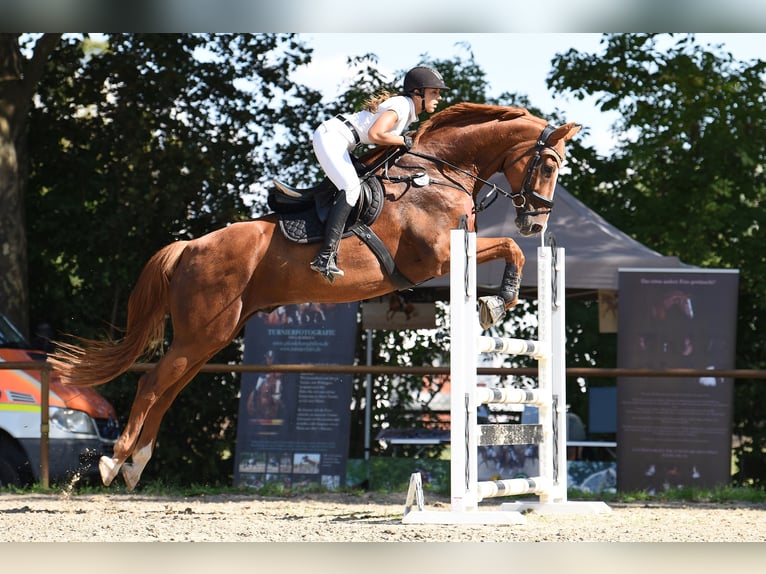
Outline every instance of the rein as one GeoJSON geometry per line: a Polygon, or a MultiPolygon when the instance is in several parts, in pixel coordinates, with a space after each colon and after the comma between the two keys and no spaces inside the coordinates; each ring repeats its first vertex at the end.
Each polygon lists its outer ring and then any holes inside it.
{"type": "MultiPolygon", "coordinates": [[[[555,202],[540,195],[529,188],[532,176],[540,161],[544,149],[550,149],[561,162],[561,157],[547,140],[556,128],[548,125],[543,130],[534,147],[534,155],[529,163],[519,192],[507,191],[497,185],[443,159],[424,153],[407,150],[398,157],[409,154],[452,169],[486,185],[492,188],[476,207],[472,211],[478,213],[486,209],[495,202],[499,194],[511,200],[515,208],[521,209],[530,204],[527,196],[531,196],[543,209],[524,212],[528,215],[533,216],[550,214],[555,202]]],[[[420,176],[393,177],[387,175],[388,161],[397,154],[391,154],[382,162],[376,166],[375,170],[384,165],[387,180],[397,182],[412,181],[420,176]]],[[[471,192],[458,183],[432,181],[439,185],[445,185],[459,189],[472,196],[471,192]]],[[[399,166],[402,167],[415,169],[415,166],[399,166]]]]}
{"type": "MultiPolygon", "coordinates": [[[[497,198],[499,193],[513,201],[514,194],[506,191],[495,184],[476,175],[447,161],[431,155],[409,150],[407,153],[450,168],[492,188],[483,200],[479,204],[474,207],[473,212],[478,213],[490,206],[497,198]],[[491,201],[487,201],[491,196],[491,201]]],[[[472,197],[473,193],[463,186],[457,183],[447,182],[439,182],[435,181],[434,183],[460,189],[468,195],[472,197]]]]}

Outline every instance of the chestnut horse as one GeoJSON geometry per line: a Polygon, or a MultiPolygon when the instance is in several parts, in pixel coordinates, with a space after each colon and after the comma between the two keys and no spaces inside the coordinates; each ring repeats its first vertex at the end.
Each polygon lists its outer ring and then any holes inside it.
{"type": "MultiPolygon", "coordinates": [[[[60,342],[49,360],[69,385],[91,386],[106,383],[127,370],[139,358],[162,348],[167,315],[172,322],[173,339],[155,366],[140,378],[127,424],[114,446],[114,457],[102,457],[99,466],[103,483],[108,486],[121,470],[128,489],[133,490],[151,456],[162,417],[182,389],[216,353],[231,342],[253,314],[289,304],[351,302],[389,294],[401,287],[382,267],[376,255],[355,235],[342,240],[338,263],[347,273],[330,284],[308,265],[318,250],[315,244],[290,242],[280,231],[278,214],[272,213],[247,222],[238,222],[193,240],[178,241],[161,249],[147,262],[128,300],[126,334],[119,340],[79,340],[78,344],[60,342]]],[[[539,233],[546,225],[559,170],[565,155],[565,145],[581,128],[574,122],[555,128],[521,108],[460,103],[433,115],[416,132],[412,149],[400,152],[396,161],[383,159],[393,148],[375,148],[361,159],[384,185],[385,202],[376,221],[369,226],[389,251],[398,271],[414,285],[449,272],[450,231],[462,222],[473,231],[476,213],[492,201],[477,202],[477,195],[492,174],[502,171],[510,185],[510,192],[493,185],[492,200],[503,194],[513,202],[517,210],[516,226],[524,236],[539,233]]],[[[500,295],[484,298],[483,324],[490,325],[516,304],[524,255],[511,238],[477,238],[477,263],[503,258],[507,264],[500,295]]]]}

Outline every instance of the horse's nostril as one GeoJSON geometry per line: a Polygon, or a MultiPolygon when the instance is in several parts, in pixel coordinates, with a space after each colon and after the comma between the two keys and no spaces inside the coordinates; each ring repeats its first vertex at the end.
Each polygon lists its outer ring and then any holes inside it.
{"type": "Polygon", "coordinates": [[[543,226],[539,224],[533,224],[531,228],[531,232],[532,234],[536,234],[540,233],[543,229],[543,226]]]}

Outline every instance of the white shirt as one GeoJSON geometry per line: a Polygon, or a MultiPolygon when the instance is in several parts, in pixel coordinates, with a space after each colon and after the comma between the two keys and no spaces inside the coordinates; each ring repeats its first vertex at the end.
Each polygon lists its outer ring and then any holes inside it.
{"type": "Polygon", "coordinates": [[[403,135],[408,126],[419,118],[415,110],[414,102],[409,97],[398,95],[400,96],[394,96],[380,103],[376,113],[372,113],[366,110],[359,111],[353,114],[343,114],[356,129],[363,144],[372,144],[368,136],[368,130],[383,113],[389,110],[394,111],[397,116],[397,120],[391,132],[399,135],[403,135]]]}

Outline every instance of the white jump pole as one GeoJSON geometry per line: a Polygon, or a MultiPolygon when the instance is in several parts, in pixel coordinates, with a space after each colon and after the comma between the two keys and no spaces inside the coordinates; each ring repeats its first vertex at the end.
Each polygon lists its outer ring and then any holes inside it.
{"type": "Polygon", "coordinates": [[[610,511],[609,507],[599,502],[567,503],[564,295],[564,249],[538,247],[538,341],[479,336],[476,294],[476,235],[462,230],[451,230],[450,298],[451,376],[451,511],[428,511],[423,509],[422,486],[416,473],[410,483],[403,523],[442,523],[518,524],[526,521],[521,511],[597,513],[610,511]],[[539,477],[478,482],[478,443],[477,406],[484,403],[537,404],[539,411],[539,477]],[[533,390],[513,389],[489,389],[477,387],[478,355],[481,351],[533,356],[538,362],[538,388],[533,390]],[[479,502],[485,498],[533,493],[539,495],[539,501],[524,501],[502,504],[499,511],[479,511],[479,502]],[[418,499],[418,510],[411,509],[414,499],[418,499]]]}
{"type": "Polygon", "coordinates": [[[469,383],[470,373],[476,373],[478,366],[476,295],[476,235],[459,230],[451,230],[450,295],[450,388],[451,410],[450,424],[451,434],[451,509],[457,513],[476,510],[479,501],[477,488],[478,464],[475,454],[478,450],[477,436],[473,430],[477,424],[477,404],[475,386],[469,383]]]}

